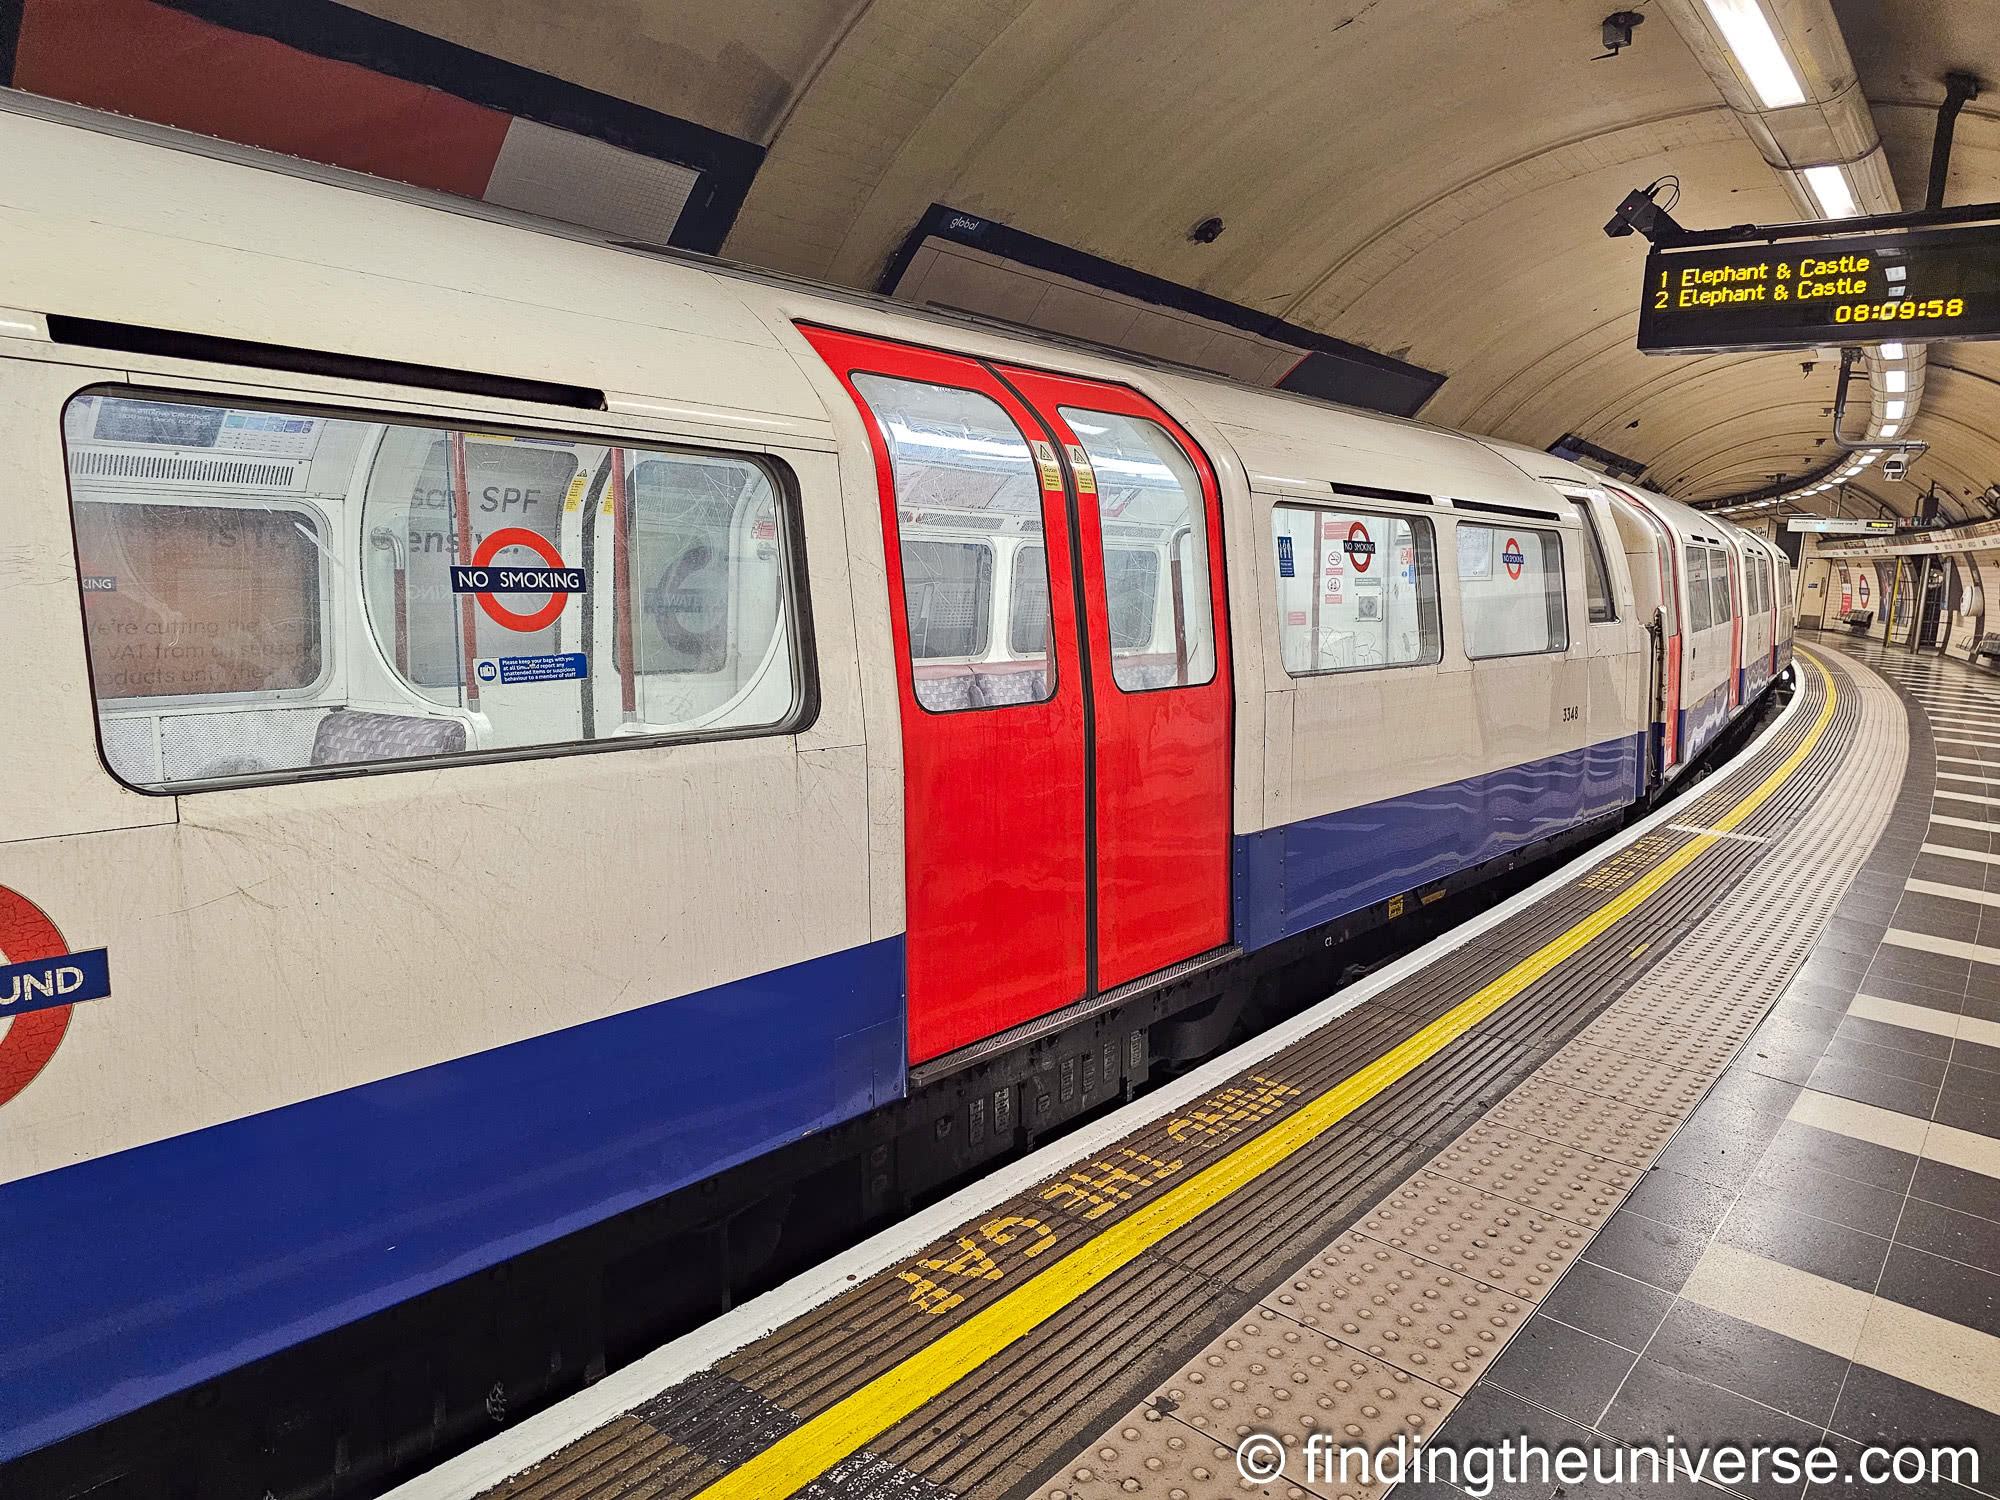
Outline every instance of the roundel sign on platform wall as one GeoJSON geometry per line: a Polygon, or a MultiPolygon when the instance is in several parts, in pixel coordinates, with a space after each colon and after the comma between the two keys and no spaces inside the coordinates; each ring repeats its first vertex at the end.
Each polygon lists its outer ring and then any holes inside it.
{"type": "Polygon", "coordinates": [[[1376,547],[1364,523],[1357,520],[1350,524],[1343,542],[1343,550],[1352,563],[1357,573],[1366,573],[1370,568],[1376,547]]]}
{"type": "Polygon", "coordinates": [[[1506,538],[1501,556],[1502,561],[1511,580],[1518,580],[1521,576],[1525,562],[1525,555],[1517,538],[1511,535],[1506,538]]]}

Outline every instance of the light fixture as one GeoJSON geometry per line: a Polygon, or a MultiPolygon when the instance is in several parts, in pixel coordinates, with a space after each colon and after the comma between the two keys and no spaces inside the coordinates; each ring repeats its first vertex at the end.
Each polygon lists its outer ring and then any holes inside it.
{"type": "Polygon", "coordinates": [[[1769,20],[1758,0],[1704,0],[1707,10],[1765,109],[1776,109],[1805,103],[1807,96],[1769,20]]]}
{"type": "Polygon", "coordinates": [[[1907,407],[1906,401],[1899,399],[1891,399],[1884,402],[1884,418],[1888,421],[1899,421],[1904,417],[1907,407]]]}
{"type": "Polygon", "coordinates": [[[1901,370],[1888,370],[1883,373],[1884,388],[1888,393],[1897,394],[1906,392],[1908,384],[1908,372],[1901,370]]]}
{"type": "Polygon", "coordinates": [[[1881,429],[1879,436],[1885,439],[1895,438],[1900,433],[1900,423],[1889,423],[1881,429]]]}
{"type": "Polygon", "coordinates": [[[1854,217],[1860,212],[1843,167],[1836,165],[1822,165],[1804,168],[1801,175],[1825,219],[1838,219],[1854,217]]]}
{"type": "Polygon", "coordinates": [[[1883,360],[1898,361],[1904,358],[1905,351],[1904,344],[1893,342],[1883,344],[1878,347],[1878,351],[1883,360]]]}

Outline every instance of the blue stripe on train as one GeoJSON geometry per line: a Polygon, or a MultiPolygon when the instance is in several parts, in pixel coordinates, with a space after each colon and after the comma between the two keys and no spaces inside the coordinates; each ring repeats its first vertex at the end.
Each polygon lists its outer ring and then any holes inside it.
{"type": "Polygon", "coordinates": [[[1724,727],[1729,717],[1729,683],[1726,678],[1712,692],[1696,703],[1681,709],[1679,719],[1679,738],[1682,760],[1690,760],[1700,753],[1724,727]]]}
{"type": "Polygon", "coordinates": [[[0,1186],[0,1460],[15,1456],[531,1248],[901,1096],[905,1083],[904,943],[901,936],[0,1186]]]}
{"type": "Polygon", "coordinates": [[[1246,948],[1261,947],[1501,855],[1632,803],[1643,792],[1643,732],[1436,787],[1236,838],[1234,861],[1237,941],[1246,948]]]}

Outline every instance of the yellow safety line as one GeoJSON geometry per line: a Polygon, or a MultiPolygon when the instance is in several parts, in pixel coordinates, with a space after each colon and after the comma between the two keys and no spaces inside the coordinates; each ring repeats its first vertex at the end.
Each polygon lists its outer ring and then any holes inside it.
{"type": "MultiPolygon", "coordinates": [[[[702,1491],[694,1500],[774,1500],[795,1492],[908,1416],[1164,1239],[1292,1155],[1430,1058],[1626,916],[1719,841],[1706,832],[1683,845],[1633,885],[1424,1028],[1232,1152],[1117,1223],[766,1448],[702,1491]]],[[[1811,754],[1834,715],[1836,692],[1833,677],[1816,657],[1807,656],[1825,682],[1826,702],[1802,742],[1765,780],[1712,825],[1725,833],[1752,814],[1811,754]]]]}

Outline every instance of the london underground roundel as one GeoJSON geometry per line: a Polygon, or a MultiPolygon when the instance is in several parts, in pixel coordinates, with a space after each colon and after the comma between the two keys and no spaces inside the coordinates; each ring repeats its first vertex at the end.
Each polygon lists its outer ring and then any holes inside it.
{"type": "Polygon", "coordinates": [[[532,633],[554,624],[565,608],[569,591],[562,586],[566,579],[550,576],[542,589],[521,589],[516,591],[547,591],[548,601],[533,611],[515,611],[499,601],[494,588],[459,588],[459,582],[490,582],[490,577],[460,579],[460,575],[491,575],[498,553],[511,546],[531,551],[543,561],[549,574],[576,574],[581,570],[566,569],[555,545],[535,531],[521,527],[508,527],[491,532],[477,547],[470,568],[454,568],[455,591],[472,593],[480,609],[495,623],[514,632],[532,633]]]}
{"type": "Polygon", "coordinates": [[[19,1010],[33,990],[24,985],[24,972],[41,966],[39,961],[62,958],[70,953],[66,942],[52,921],[34,904],[9,888],[0,887],[0,961],[11,976],[11,999],[8,979],[0,979],[0,1046],[0,1106],[5,1104],[27,1087],[49,1061],[66,1033],[72,1007],[66,1004],[19,1010]]]}
{"type": "Polygon", "coordinates": [[[1505,541],[1501,558],[1510,579],[1519,580],[1525,563],[1525,555],[1517,538],[1509,535],[1505,541]]]}
{"type": "Polygon", "coordinates": [[[1357,573],[1365,573],[1369,570],[1375,551],[1375,545],[1363,522],[1357,520],[1350,524],[1343,545],[1343,550],[1352,561],[1357,573]]]}

